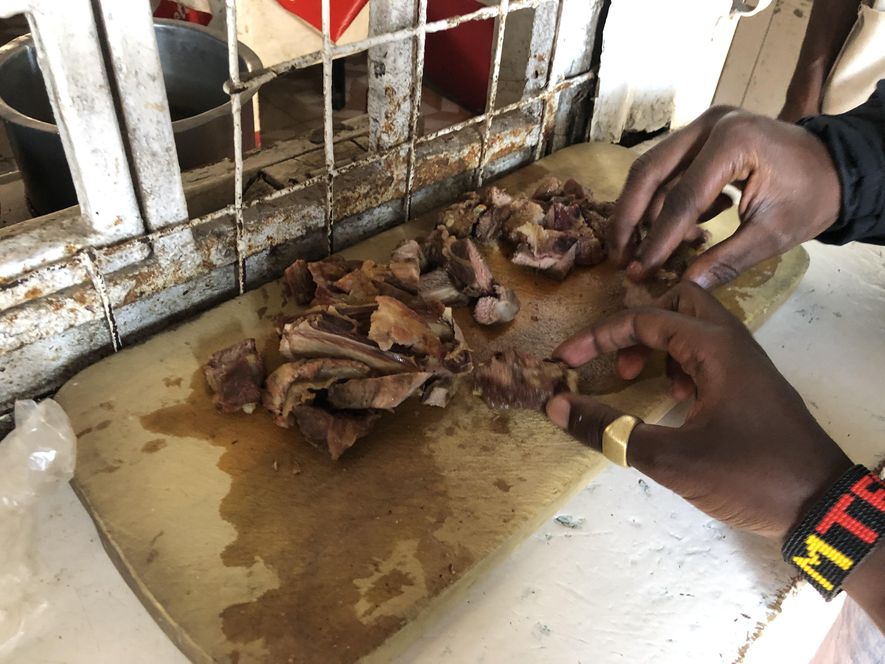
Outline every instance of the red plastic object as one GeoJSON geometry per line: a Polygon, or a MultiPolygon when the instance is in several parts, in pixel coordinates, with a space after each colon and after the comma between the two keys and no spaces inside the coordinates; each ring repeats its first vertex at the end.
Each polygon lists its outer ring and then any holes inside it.
{"type": "MultiPolygon", "coordinates": [[[[425,65],[425,78],[437,91],[477,114],[484,112],[487,100],[489,77],[491,67],[494,20],[470,21],[450,30],[428,34],[426,38],[425,65]]],[[[470,13],[485,6],[474,0],[428,0],[427,20],[434,21],[470,13]]]]}
{"type": "MultiPolygon", "coordinates": [[[[330,35],[333,42],[337,41],[350,25],[369,0],[330,0],[330,35]]],[[[318,30],[322,30],[321,11],[321,0],[276,0],[282,7],[306,21],[318,30]]]]}
{"type": "Polygon", "coordinates": [[[153,16],[157,18],[162,18],[175,19],[207,26],[212,18],[212,14],[196,10],[190,9],[176,2],[169,0],[162,0],[154,12],[153,16]]]}

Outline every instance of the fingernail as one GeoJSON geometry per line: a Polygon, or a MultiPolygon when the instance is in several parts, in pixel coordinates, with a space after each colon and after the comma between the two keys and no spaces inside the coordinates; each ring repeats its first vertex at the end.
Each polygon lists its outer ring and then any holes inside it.
{"type": "Polygon", "coordinates": [[[567,429],[570,413],[570,403],[564,396],[556,396],[549,400],[546,409],[549,419],[562,429],[567,429]]]}
{"type": "Polygon", "coordinates": [[[705,273],[697,276],[689,276],[687,275],[683,278],[687,278],[689,281],[693,281],[697,285],[706,290],[710,290],[713,285],[712,280],[709,274],[705,273]]]}

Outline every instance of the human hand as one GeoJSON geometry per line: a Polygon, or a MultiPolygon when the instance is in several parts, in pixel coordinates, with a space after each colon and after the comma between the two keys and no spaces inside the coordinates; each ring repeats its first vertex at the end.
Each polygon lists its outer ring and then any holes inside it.
{"type": "MultiPolygon", "coordinates": [[[[575,368],[605,353],[618,352],[618,372],[628,380],[641,373],[649,349],[667,351],[676,393],[686,396],[696,392],[696,399],[684,425],[678,429],[640,423],[630,434],[627,462],[712,516],[735,527],[781,540],[818,496],[853,464],[811,416],[800,396],[782,376],[745,327],[700,287],[683,281],[655,303],[661,308],[627,309],[578,333],[557,348],[553,355],[575,368]]],[[[546,410],[552,421],[598,451],[604,428],[623,414],[586,396],[565,393],[550,400],[546,410]]]]}
{"type": "Polygon", "coordinates": [[[840,208],[840,180],[824,143],[803,128],[726,107],[714,107],[636,160],[616,204],[609,244],[612,257],[634,281],[641,281],[655,273],[681,242],[693,240],[698,234],[697,223],[711,217],[732,203],[721,193],[726,184],[734,183],[744,189],[739,206],[740,228],[729,238],[699,256],[683,277],[708,289],[729,281],[751,266],[817,236],[836,221],[840,208]],[[651,223],[651,230],[638,248],[633,243],[637,226],[644,221],[651,223]]]}

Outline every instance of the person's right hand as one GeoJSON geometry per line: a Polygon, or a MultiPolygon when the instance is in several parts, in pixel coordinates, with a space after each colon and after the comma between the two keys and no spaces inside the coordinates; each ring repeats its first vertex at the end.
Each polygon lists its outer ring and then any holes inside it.
{"type": "MultiPolygon", "coordinates": [[[[678,429],[640,423],[631,434],[628,447],[628,462],[713,517],[736,527],[780,540],[825,490],[853,464],[813,418],[798,394],[782,376],[746,328],[709,294],[693,284],[683,282],[662,297],[657,308],[626,309],[572,337],[553,354],[575,368],[604,353],[619,352],[618,369],[623,378],[632,379],[640,374],[648,349],[667,351],[671,362],[668,372],[674,380],[674,392],[685,396],[696,392],[696,401],[684,425],[678,429]]],[[[591,447],[600,451],[603,429],[623,414],[584,395],[562,394],[551,399],[546,408],[551,420],[591,447]]]]}
{"type": "Polygon", "coordinates": [[[731,182],[743,189],[738,211],[741,225],[734,235],[699,256],[683,277],[708,289],[729,281],[754,265],[817,236],[836,221],[840,208],[840,182],[828,150],[818,138],[801,127],[726,107],[714,107],[636,160],[615,206],[609,243],[612,257],[634,281],[642,281],[656,272],[682,241],[697,238],[697,224],[723,209],[723,188],[731,182]],[[638,248],[634,246],[635,229],[643,220],[652,224],[648,235],[638,248]]]}

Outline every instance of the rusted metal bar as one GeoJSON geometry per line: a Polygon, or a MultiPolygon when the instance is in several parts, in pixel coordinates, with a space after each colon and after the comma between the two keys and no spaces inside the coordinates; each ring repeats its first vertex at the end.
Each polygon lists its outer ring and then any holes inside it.
{"type": "Polygon", "coordinates": [[[88,274],[101,303],[111,339],[112,347],[115,352],[119,350],[122,346],[112,307],[110,303],[107,286],[102,273],[96,263],[94,251],[90,249],[80,253],[81,264],[88,274]]]}
{"type": "Polygon", "coordinates": [[[408,139],[409,137],[406,178],[406,193],[403,200],[403,213],[405,221],[409,221],[411,217],[412,192],[414,183],[415,157],[418,123],[422,99],[424,67],[425,63],[426,29],[427,19],[427,0],[418,0],[415,45],[414,68],[412,80],[412,104],[408,139]]]}
{"type": "Polygon", "coordinates": [[[330,0],[321,0],[321,21],[323,37],[323,121],[324,151],[326,171],[325,208],[325,224],[327,236],[328,251],[330,254],[334,251],[332,226],[333,222],[333,203],[335,166],[333,121],[332,108],[332,74],[333,52],[330,31],[330,0]]]}
{"type": "MultiPolygon", "coordinates": [[[[376,151],[402,144],[409,140],[411,110],[414,105],[414,65],[417,54],[413,54],[414,38],[373,47],[368,50],[368,85],[367,106],[370,122],[369,135],[370,149],[376,151]]],[[[386,34],[398,29],[415,27],[417,0],[400,0],[396,2],[370,2],[369,25],[370,34],[386,34]]]]}
{"type": "MultiPolygon", "coordinates": [[[[538,160],[544,156],[555,125],[556,113],[558,101],[558,95],[549,95],[544,101],[540,121],[540,133],[535,153],[535,160],[538,160]]],[[[550,58],[547,71],[547,80],[545,88],[549,90],[556,82],[556,68],[557,44],[559,37],[565,0],[558,4],[550,58]]]]}
{"type": "Polygon", "coordinates": [[[496,24],[496,38],[489,84],[484,125],[482,136],[479,162],[475,172],[474,181],[477,188],[483,185],[483,174],[494,115],[498,84],[500,73],[503,48],[509,4],[509,0],[500,0],[498,7],[498,16],[496,24]]]}
{"type": "MultiPolygon", "coordinates": [[[[230,93],[233,130],[234,162],[234,197],[235,235],[237,259],[237,281],[240,294],[245,292],[246,277],[245,268],[245,254],[244,241],[245,227],[243,213],[243,165],[241,101],[240,92],[230,93]]],[[[237,25],[236,0],[225,0],[229,75],[233,88],[238,91],[242,88],[240,76],[237,25]]]]}
{"type": "MultiPolygon", "coordinates": [[[[591,80],[594,76],[593,72],[586,72],[577,76],[563,80],[536,96],[526,98],[494,110],[491,114],[493,119],[518,110],[526,110],[540,101],[544,101],[563,91],[591,80]]],[[[487,118],[487,114],[483,114],[427,134],[415,137],[415,147],[423,145],[473,126],[483,124],[487,118]]],[[[341,166],[334,166],[331,171],[333,176],[343,175],[354,169],[361,168],[383,159],[408,145],[407,143],[394,146],[387,150],[369,154],[362,158],[341,166]]],[[[328,174],[324,174],[287,186],[251,203],[252,205],[286,196],[296,191],[308,188],[324,180],[328,174]]],[[[197,225],[213,220],[230,213],[234,206],[228,207],[190,222],[197,225]]]]}

